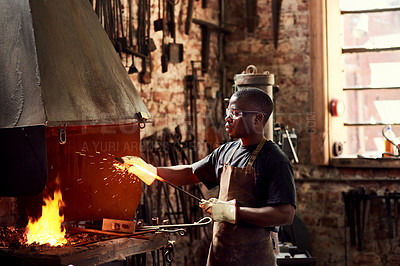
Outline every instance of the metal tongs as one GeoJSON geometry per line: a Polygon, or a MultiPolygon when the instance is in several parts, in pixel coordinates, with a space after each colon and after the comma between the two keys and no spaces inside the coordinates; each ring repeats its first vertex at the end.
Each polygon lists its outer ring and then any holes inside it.
{"type": "Polygon", "coordinates": [[[204,226],[209,224],[213,221],[211,217],[203,217],[203,218],[196,222],[189,224],[176,224],[166,225],[146,226],[142,226],[135,228],[138,230],[158,230],[158,232],[173,233],[178,233],[182,236],[186,235],[186,231],[182,228],[193,227],[204,226]]]}

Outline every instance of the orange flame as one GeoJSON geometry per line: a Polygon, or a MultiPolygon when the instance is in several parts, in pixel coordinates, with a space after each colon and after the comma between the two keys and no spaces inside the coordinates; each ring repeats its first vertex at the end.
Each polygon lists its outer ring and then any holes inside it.
{"type": "Polygon", "coordinates": [[[54,199],[51,199],[51,197],[44,199],[45,203],[42,207],[42,215],[37,222],[33,221],[33,219],[29,219],[29,222],[27,226],[28,233],[27,234],[27,245],[35,242],[41,244],[49,244],[52,246],[61,246],[67,243],[65,236],[65,231],[61,227],[61,225],[64,220],[64,216],[59,214],[59,208],[64,206],[64,202],[63,202],[61,193],[59,190],[54,192],[54,199]]]}

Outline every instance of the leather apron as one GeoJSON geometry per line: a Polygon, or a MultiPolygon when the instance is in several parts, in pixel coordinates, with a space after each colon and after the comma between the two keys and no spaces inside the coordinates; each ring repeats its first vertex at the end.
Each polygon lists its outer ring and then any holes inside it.
{"type": "MultiPolygon", "coordinates": [[[[248,265],[253,266],[263,265],[268,266],[275,266],[276,262],[275,255],[273,251],[272,242],[270,235],[264,228],[245,223],[239,221],[236,225],[226,222],[215,222],[213,229],[213,237],[208,258],[207,265],[212,266],[218,265],[229,266],[237,265],[242,266],[248,265]]],[[[264,136],[256,149],[252,154],[246,167],[233,167],[229,164],[232,157],[240,144],[236,147],[229,157],[223,168],[220,181],[220,188],[219,199],[226,201],[236,199],[237,206],[254,207],[258,207],[256,200],[254,170],[252,166],[266,140],[264,136]]]]}

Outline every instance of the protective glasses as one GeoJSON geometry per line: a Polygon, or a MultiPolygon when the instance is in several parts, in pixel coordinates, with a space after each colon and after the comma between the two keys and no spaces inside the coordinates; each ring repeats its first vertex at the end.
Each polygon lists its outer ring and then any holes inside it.
{"type": "Polygon", "coordinates": [[[244,115],[251,114],[264,113],[257,111],[244,111],[236,109],[231,109],[227,108],[226,111],[226,117],[228,117],[232,119],[237,119],[244,116],[244,115]]]}

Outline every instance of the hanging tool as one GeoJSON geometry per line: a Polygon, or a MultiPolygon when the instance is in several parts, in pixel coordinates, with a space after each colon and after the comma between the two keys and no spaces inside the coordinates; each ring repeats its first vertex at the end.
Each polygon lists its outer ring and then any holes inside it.
{"type": "Polygon", "coordinates": [[[387,188],[385,191],[385,200],[387,213],[388,223],[388,227],[389,233],[388,231],[389,237],[389,238],[393,239],[394,238],[393,229],[393,219],[391,207],[391,199],[390,194],[387,188]]]}
{"type": "Polygon", "coordinates": [[[281,10],[282,0],[272,0],[272,20],[273,28],[274,42],[274,46],[276,50],[278,46],[279,29],[280,17],[281,10]]]}
{"type": "Polygon", "coordinates": [[[399,208],[398,201],[398,197],[394,197],[394,226],[395,226],[394,229],[394,236],[397,237],[399,236],[398,223],[398,217],[399,219],[398,210],[398,206],[399,208]]]}
{"type": "Polygon", "coordinates": [[[167,0],[167,14],[169,29],[171,36],[173,39],[173,43],[169,43],[167,49],[167,53],[169,62],[174,63],[179,63],[183,61],[183,44],[176,43],[176,28],[175,19],[174,4],[171,0],[167,0]]]}
{"type": "Polygon", "coordinates": [[[224,27],[217,25],[201,20],[196,19],[192,19],[193,23],[197,24],[201,27],[202,39],[201,58],[202,56],[202,74],[207,73],[209,64],[210,40],[210,36],[211,32],[212,31],[227,33],[231,33],[231,31],[224,27]]]}
{"type": "MultiPolygon", "coordinates": [[[[132,25],[132,0],[128,0],[128,13],[129,11],[128,18],[128,28],[129,32],[127,35],[128,38],[129,36],[129,43],[131,48],[133,48],[133,44],[132,25]]],[[[139,72],[134,63],[134,54],[131,54],[132,59],[132,63],[128,71],[128,74],[131,74],[139,72]]]]}
{"type": "Polygon", "coordinates": [[[151,185],[154,181],[156,179],[164,183],[169,185],[182,192],[196,200],[200,202],[202,201],[201,199],[188,192],[177,186],[167,181],[161,177],[153,173],[152,172],[136,163],[129,163],[129,156],[128,156],[121,158],[119,157],[115,157],[115,160],[125,165],[129,165],[131,167],[135,167],[135,170],[141,174],[137,175],[135,175],[148,185],[151,185]]]}
{"type": "Polygon", "coordinates": [[[198,135],[197,112],[197,108],[198,88],[198,84],[199,78],[198,80],[197,72],[195,67],[195,63],[201,61],[191,61],[192,70],[192,74],[185,77],[186,82],[188,91],[189,103],[189,112],[190,124],[187,130],[194,132],[190,135],[191,139],[187,141],[193,141],[191,146],[192,150],[192,161],[197,161],[198,153],[197,154],[198,140],[198,135]]]}
{"type": "Polygon", "coordinates": [[[162,4],[163,0],[158,0],[158,19],[153,22],[154,26],[154,30],[155,32],[160,31],[164,30],[163,29],[164,22],[162,17],[161,19],[161,2],[162,4]]]}
{"type": "Polygon", "coordinates": [[[257,25],[258,21],[257,10],[257,0],[246,0],[246,13],[247,29],[249,33],[253,33],[256,25],[257,25]]]}
{"type": "Polygon", "coordinates": [[[146,0],[139,0],[138,13],[138,18],[137,37],[138,47],[139,53],[146,56],[142,59],[142,68],[138,76],[138,80],[140,83],[147,84],[151,83],[151,73],[147,69],[148,65],[152,62],[147,58],[150,57],[150,50],[148,46],[148,41],[146,41],[146,34],[147,24],[146,22],[147,14],[146,10],[149,8],[146,0]]]}
{"type": "Polygon", "coordinates": [[[185,34],[188,36],[191,28],[192,18],[193,16],[194,0],[189,0],[188,3],[187,16],[185,24],[185,34]]]}
{"type": "MultiPolygon", "coordinates": [[[[162,44],[161,50],[162,48],[161,63],[162,73],[164,73],[168,71],[168,57],[166,51],[165,39],[166,33],[166,21],[167,20],[163,19],[162,24],[162,44]]],[[[163,17],[164,19],[166,14],[165,7],[165,0],[163,0],[163,17]]]]}

